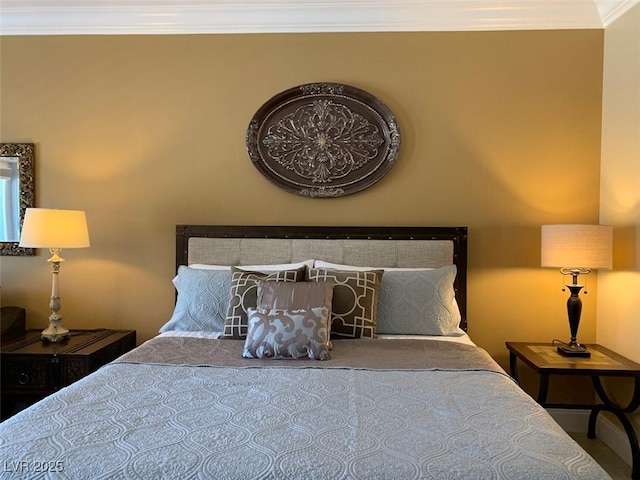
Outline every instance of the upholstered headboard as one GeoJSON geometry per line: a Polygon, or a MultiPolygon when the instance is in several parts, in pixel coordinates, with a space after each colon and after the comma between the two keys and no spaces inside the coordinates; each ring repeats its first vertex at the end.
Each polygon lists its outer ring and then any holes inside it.
{"type": "Polygon", "coordinates": [[[349,265],[379,267],[438,267],[455,264],[458,272],[455,284],[456,297],[462,318],[460,324],[461,329],[467,330],[466,303],[467,251],[467,227],[349,227],[299,226],[228,226],[176,225],[176,268],[181,265],[202,264],[232,265],[275,264],[298,262],[310,259],[349,265]]]}

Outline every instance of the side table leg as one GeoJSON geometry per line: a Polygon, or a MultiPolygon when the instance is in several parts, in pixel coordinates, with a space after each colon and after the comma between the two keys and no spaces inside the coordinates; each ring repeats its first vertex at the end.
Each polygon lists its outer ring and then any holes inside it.
{"type": "Polygon", "coordinates": [[[596,439],[596,423],[598,415],[604,406],[594,406],[591,410],[588,423],[587,438],[592,439],[596,439]]]}
{"type": "Polygon", "coordinates": [[[616,416],[624,428],[629,440],[632,456],[632,480],[640,480],[640,447],[638,443],[638,438],[634,430],[632,425],[623,412],[619,409],[609,407],[605,405],[598,405],[592,409],[589,419],[587,438],[596,438],[596,421],[599,411],[606,411],[610,412],[616,416]]]}
{"type": "MultiPolygon", "coordinates": [[[[539,388],[537,401],[540,405],[544,406],[548,392],[549,384],[549,375],[542,373],[540,376],[539,388]]],[[[519,384],[518,370],[517,365],[517,355],[510,351],[509,363],[510,367],[510,373],[513,379],[519,384]]]]}
{"type": "Polygon", "coordinates": [[[547,374],[541,373],[540,376],[539,389],[537,402],[543,406],[545,405],[549,387],[549,375],[547,374]]]}
{"type": "Polygon", "coordinates": [[[621,407],[615,404],[607,395],[598,376],[592,376],[592,380],[597,393],[604,404],[594,406],[591,411],[589,418],[587,438],[596,438],[596,421],[600,411],[607,411],[616,416],[622,425],[629,439],[632,456],[632,480],[640,480],[640,446],[638,442],[638,438],[632,425],[625,413],[631,413],[637,409],[640,405],[640,377],[636,377],[634,383],[634,392],[631,400],[626,407],[621,407]]]}
{"type": "Polygon", "coordinates": [[[510,352],[510,373],[513,379],[519,384],[517,365],[517,356],[512,352],[510,352]]]}

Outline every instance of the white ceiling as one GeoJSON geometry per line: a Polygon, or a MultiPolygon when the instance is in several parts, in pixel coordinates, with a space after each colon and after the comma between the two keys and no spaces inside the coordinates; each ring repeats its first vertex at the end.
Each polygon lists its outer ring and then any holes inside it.
{"type": "Polygon", "coordinates": [[[399,31],[459,31],[557,29],[602,29],[628,10],[638,4],[640,0],[320,0],[313,1],[304,0],[0,0],[0,35],[89,34],[167,34],[312,32],[399,31]]]}

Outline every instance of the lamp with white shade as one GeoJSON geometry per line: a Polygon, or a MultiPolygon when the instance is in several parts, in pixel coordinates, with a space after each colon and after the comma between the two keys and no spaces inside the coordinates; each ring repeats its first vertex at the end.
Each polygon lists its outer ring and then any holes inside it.
{"type": "Polygon", "coordinates": [[[76,210],[64,210],[37,208],[26,208],[19,245],[23,247],[38,248],[48,248],[52,256],[47,260],[52,266],[52,286],[50,304],[51,314],[49,318],[49,326],[42,333],[42,339],[54,342],[61,340],[69,336],[69,330],[62,325],[62,317],[59,313],[61,306],[58,288],[58,276],[61,264],[64,260],[60,255],[63,248],[82,248],[90,246],[88,231],[85,212],[76,210]]]}
{"type": "Polygon", "coordinates": [[[579,276],[588,274],[594,269],[612,269],[612,227],[602,225],[588,225],[564,224],[562,225],[543,225],[541,237],[541,266],[546,267],[553,267],[560,268],[561,275],[572,275],[572,283],[567,286],[571,293],[567,301],[567,310],[571,336],[570,343],[558,346],[558,352],[567,356],[589,357],[590,353],[585,346],[576,342],[582,307],[582,301],[579,294],[584,285],[578,283],[579,276]]]}

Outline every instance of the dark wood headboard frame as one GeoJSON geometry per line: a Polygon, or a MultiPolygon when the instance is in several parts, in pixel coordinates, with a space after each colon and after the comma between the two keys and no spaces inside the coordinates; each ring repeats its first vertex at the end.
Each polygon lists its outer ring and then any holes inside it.
{"type": "Polygon", "coordinates": [[[253,226],[219,225],[208,226],[204,225],[176,225],[176,272],[179,265],[188,265],[188,257],[189,239],[193,237],[218,238],[262,238],[321,239],[361,239],[384,240],[450,240],[453,244],[453,262],[457,267],[457,275],[454,287],[456,292],[456,297],[462,317],[460,326],[463,330],[467,331],[467,227],[394,227],[361,226],[355,227],[321,226],[253,226]]]}

